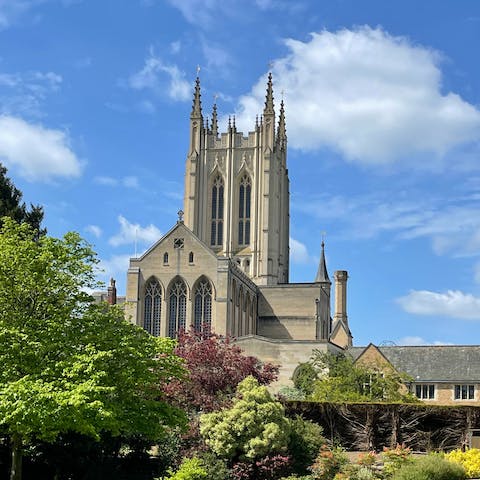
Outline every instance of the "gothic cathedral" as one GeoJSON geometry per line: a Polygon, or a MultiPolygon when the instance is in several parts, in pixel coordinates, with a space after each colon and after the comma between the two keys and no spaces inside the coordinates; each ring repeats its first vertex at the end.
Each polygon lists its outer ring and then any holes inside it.
{"type": "Polygon", "coordinates": [[[332,320],[330,312],[331,283],[326,266],[323,241],[319,267],[315,281],[310,283],[289,283],[289,183],[287,163],[287,141],[284,105],[281,101],[278,122],[275,113],[271,73],[268,78],[264,111],[247,136],[237,131],[234,118],[229,121],[227,133],[218,133],[217,108],[214,103],[211,122],[205,121],[202,113],[200,79],[196,79],[192,111],[190,117],[190,138],[186,163],[184,207],[175,226],[140,257],[131,259],[127,277],[126,308],[127,317],[154,335],[175,337],[179,329],[207,329],[219,334],[233,336],[246,353],[281,365],[279,384],[286,384],[297,364],[308,360],[313,349],[336,352],[353,344],[346,312],[346,285],[348,276],[346,271],[335,271],[335,313],[332,320]]]}

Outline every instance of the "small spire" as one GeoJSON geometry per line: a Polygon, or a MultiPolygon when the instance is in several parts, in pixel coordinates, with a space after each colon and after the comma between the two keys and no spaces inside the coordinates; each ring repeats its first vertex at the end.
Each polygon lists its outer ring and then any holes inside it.
{"type": "Polygon", "coordinates": [[[268,75],[267,89],[266,96],[264,112],[263,111],[264,115],[269,114],[274,114],[273,91],[272,75],[271,72],[268,75]]]}
{"type": "Polygon", "coordinates": [[[208,133],[209,129],[209,120],[208,115],[205,120],[205,129],[208,133]]]}
{"type": "Polygon", "coordinates": [[[218,135],[218,126],[217,111],[217,107],[216,103],[214,103],[212,113],[211,128],[212,133],[216,138],[218,135]]]}
{"type": "Polygon", "coordinates": [[[277,139],[278,139],[283,143],[286,138],[286,131],[285,118],[284,105],[283,98],[280,105],[280,113],[278,127],[277,139]]]}
{"type": "Polygon", "coordinates": [[[321,249],[321,255],[318,269],[316,277],[315,282],[326,282],[331,283],[328,274],[326,265],[325,254],[325,248],[324,250],[325,244],[322,238],[321,249]]]}
{"type": "Polygon", "coordinates": [[[191,119],[196,118],[202,118],[201,96],[200,85],[200,80],[198,76],[196,78],[194,95],[193,102],[192,111],[190,117],[191,119]]]}
{"type": "Polygon", "coordinates": [[[255,128],[258,129],[259,123],[258,118],[258,114],[256,115],[255,124],[255,128]]]}
{"type": "Polygon", "coordinates": [[[236,118],[234,114],[233,117],[233,123],[232,127],[234,132],[236,132],[236,118]]]}
{"type": "Polygon", "coordinates": [[[229,114],[228,121],[228,129],[230,132],[231,128],[231,117],[229,114]]]}

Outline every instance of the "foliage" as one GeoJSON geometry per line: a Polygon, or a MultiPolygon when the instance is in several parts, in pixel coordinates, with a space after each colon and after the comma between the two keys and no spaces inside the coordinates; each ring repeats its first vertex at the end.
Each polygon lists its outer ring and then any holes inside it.
{"type": "Polygon", "coordinates": [[[393,475],[392,480],[462,480],[466,478],[466,474],[464,468],[460,465],[456,463],[447,461],[437,454],[415,459],[409,464],[403,466],[393,475]]]}
{"type": "Polygon", "coordinates": [[[295,474],[287,477],[282,477],[282,479],[280,480],[314,480],[312,476],[311,475],[299,476],[295,474]]]}
{"type": "Polygon", "coordinates": [[[374,465],[377,461],[377,456],[375,452],[374,451],[370,451],[359,455],[359,456],[357,460],[357,464],[361,466],[370,467],[374,465]]]}
{"type": "Polygon", "coordinates": [[[232,343],[230,337],[224,337],[211,333],[199,333],[192,329],[187,332],[180,333],[175,353],[184,359],[189,373],[187,382],[176,380],[172,381],[166,388],[166,392],[170,399],[183,408],[196,411],[209,412],[219,409],[229,404],[237,386],[243,379],[250,375],[257,379],[260,384],[265,385],[277,379],[278,367],[268,363],[264,364],[254,357],[250,356],[245,356],[240,348],[232,343]]]}
{"type": "Polygon", "coordinates": [[[292,378],[295,388],[304,393],[305,397],[313,393],[314,382],[318,379],[318,370],[309,362],[304,363],[300,363],[296,369],[294,373],[292,378]]]}
{"type": "Polygon", "coordinates": [[[348,462],[348,458],[344,450],[339,446],[331,448],[326,445],[323,445],[314,463],[310,468],[313,478],[317,480],[330,480],[334,478],[348,462]]]}
{"type": "Polygon", "coordinates": [[[289,386],[281,386],[277,394],[277,397],[282,400],[298,401],[302,401],[306,399],[306,397],[305,393],[297,388],[289,386]]]}
{"type": "Polygon", "coordinates": [[[290,456],[274,455],[272,456],[267,456],[253,463],[245,462],[239,462],[232,466],[232,478],[235,480],[275,480],[289,473],[290,469],[290,456]]]}
{"type": "Polygon", "coordinates": [[[209,478],[206,470],[201,460],[195,457],[193,458],[183,460],[179,468],[175,473],[169,470],[167,480],[200,480],[209,478]]]}
{"type": "Polygon", "coordinates": [[[0,217],[7,216],[19,223],[28,223],[36,233],[42,235],[46,233],[45,229],[41,229],[41,224],[44,215],[43,208],[38,205],[30,205],[30,209],[27,209],[25,202],[22,202],[23,193],[15,187],[12,181],[6,176],[7,170],[4,166],[0,164],[0,217]]]}
{"type": "Polygon", "coordinates": [[[226,461],[217,457],[211,452],[204,452],[200,457],[203,465],[208,475],[208,479],[223,480],[231,480],[231,474],[230,470],[227,465],[226,461]]]}
{"type": "Polygon", "coordinates": [[[381,453],[384,465],[384,469],[383,470],[385,474],[390,475],[394,474],[398,470],[403,467],[409,464],[413,461],[410,448],[406,447],[405,445],[401,445],[397,444],[395,448],[384,447],[382,454],[381,453]]]}
{"type": "Polygon", "coordinates": [[[325,402],[373,402],[377,401],[388,402],[412,402],[419,401],[410,393],[405,391],[404,385],[408,377],[393,370],[376,366],[368,367],[356,364],[352,358],[348,355],[316,351],[312,360],[312,365],[325,374],[313,383],[313,391],[309,399],[325,402]]]}
{"type": "Polygon", "coordinates": [[[0,427],[11,436],[16,470],[20,469],[17,458],[23,444],[33,437],[51,442],[62,432],[72,431],[98,439],[103,431],[126,436],[140,435],[150,439],[160,438],[166,425],[176,425],[184,422],[183,413],[163,400],[161,386],[173,378],[180,378],[183,373],[182,360],[173,354],[174,344],[173,340],[156,338],[124,320],[123,312],[118,309],[93,303],[85,290],[95,286],[94,277],[95,256],[88,245],[75,233],[68,233],[62,240],[43,236],[35,241],[30,227],[4,217],[0,235],[0,361],[0,427]]]}
{"type": "Polygon", "coordinates": [[[260,385],[255,378],[249,376],[238,385],[236,395],[232,407],[219,412],[205,414],[200,417],[200,431],[206,442],[215,454],[232,461],[252,461],[272,454],[286,451],[290,432],[290,424],[285,415],[283,406],[272,398],[266,387],[260,385]]]}
{"type": "Polygon", "coordinates": [[[293,471],[299,474],[306,474],[309,466],[313,463],[321,448],[326,442],[323,436],[323,429],[318,425],[297,415],[297,416],[290,420],[291,431],[289,440],[288,451],[292,458],[293,466],[293,471]]]}
{"type": "Polygon", "coordinates": [[[452,462],[455,462],[463,466],[466,472],[467,478],[476,478],[480,476],[480,450],[475,448],[464,451],[458,449],[452,451],[445,455],[445,459],[452,462]]]}

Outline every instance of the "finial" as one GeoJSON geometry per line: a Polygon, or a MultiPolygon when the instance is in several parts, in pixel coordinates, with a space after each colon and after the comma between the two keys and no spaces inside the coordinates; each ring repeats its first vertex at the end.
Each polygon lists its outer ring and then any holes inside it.
{"type": "Polygon", "coordinates": [[[228,121],[228,128],[230,131],[231,127],[231,118],[229,114],[228,121]]]}
{"type": "Polygon", "coordinates": [[[318,269],[316,277],[315,282],[326,282],[331,283],[328,274],[325,257],[325,241],[324,243],[326,233],[322,231],[321,236],[322,236],[321,249],[321,255],[318,269]]]}
{"type": "Polygon", "coordinates": [[[255,128],[258,128],[259,123],[258,120],[258,114],[256,115],[255,124],[255,128]]]}
{"type": "Polygon", "coordinates": [[[285,115],[283,97],[280,104],[280,112],[278,125],[277,136],[277,142],[278,140],[283,148],[285,146],[286,138],[286,132],[285,115]]]}
{"type": "Polygon", "coordinates": [[[267,87],[266,98],[265,102],[264,115],[267,114],[274,114],[274,106],[273,99],[274,101],[273,93],[273,89],[272,74],[270,71],[268,75],[267,87]]]}
{"type": "Polygon", "coordinates": [[[234,114],[233,117],[233,123],[232,127],[235,132],[236,132],[236,118],[234,114]]]}
{"type": "Polygon", "coordinates": [[[191,119],[196,118],[202,118],[201,97],[200,84],[200,80],[198,76],[197,77],[195,83],[194,97],[193,102],[192,111],[190,117],[191,119]]]}
{"type": "Polygon", "coordinates": [[[211,132],[216,138],[218,135],[218,125],[217,112],[216,99],[217,95],[214,95],[214,97],[215,103],[213,104],[212,115],[211,128],[211,132]]]}
{"type": "Polygon", "coordinates": [[[180,209],[177,213],[178,215],[178,223],[183,223],[183,221],[184,211],[180,209]]]}

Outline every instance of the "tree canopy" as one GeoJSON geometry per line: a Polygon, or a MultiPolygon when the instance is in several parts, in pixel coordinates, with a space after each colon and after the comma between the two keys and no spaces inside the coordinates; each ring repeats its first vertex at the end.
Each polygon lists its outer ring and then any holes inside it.
{"type": "Polygon", "coordinates": [[[255,357],[245,355],[239,346],[232,343],[230,338],[210,333],[200,333],[192,330],[180,333],[175,353],[185,360],[185,364],[189,372],[187,382],[176,380],[172,381],[166,388],[169,397],[178,405],[188,410],[195,412],[201,411],[206,412],[216,410],[229,404],[234,395],[238,384],[250,374],[263,385],[268,384],[277,379],[278,367],[268,363],[263,363],[255,357]]]}
{"type": "Polygon", "coordinates": [[[373,365],[369,366],[356,364],[352,357],[347,354],[335,354],[317,351],[312,360],[313,365],[319,373],[317,379],[313,381],[313,387],[308,398],[316,401],[335,402],[398,402],[411,402],[416,400],[405,388],[405,383],[409,380],[408,376],[382,365],[377,366],[373,365]]]}
{"type": "Polygon", "coordinates": [[[4,166],[0,164],[0,217],[7,216],[20,223],[26,223],[30,225],[37,234],[45,234],[46,230],[41,228],[41,224],[44,214],[42,206],[30,204],[29,210],[24,202],[22,202],[23,194],[13,183],[7,176],[7,170],[4,166]]]}
{"type": "Polygon", "coordinates": [[[184,373],[182,360],[173,353],[173,340],[156,338],[124,320],[122,311],[103,304],[94,304],[85,290],[95,286],[94,273],[95,257],[89,246],[76,233],[68,233],[62,240],[44,236],[35,241],[30,225],[17,223],[4,216],[0,233],[0,396],[0,426],[11,436],[13,456],[12,478],[19,478],[21,446],[32,438],[53,440],[62,432],[72,431],[96,437],[105,430],[115,435],[141,435],[152,440],[160,437],[166,425],[178,425],[184,422],[184,414],[164,400],[162,387],[172,379],[181,377],[184,373]]]}

